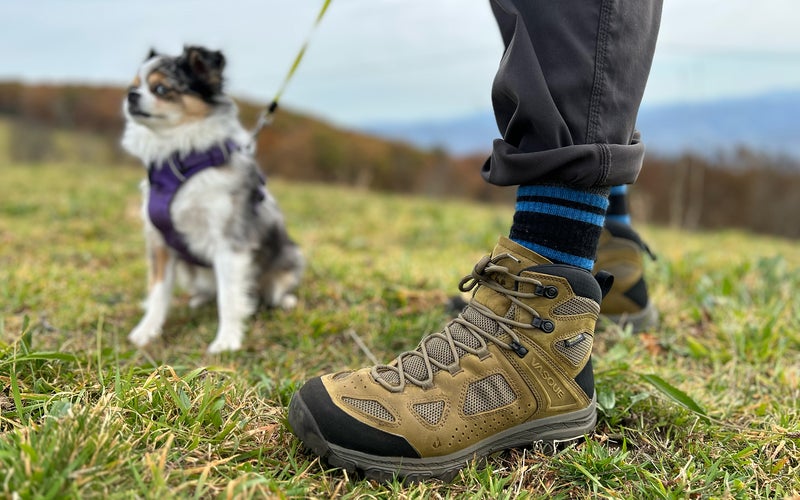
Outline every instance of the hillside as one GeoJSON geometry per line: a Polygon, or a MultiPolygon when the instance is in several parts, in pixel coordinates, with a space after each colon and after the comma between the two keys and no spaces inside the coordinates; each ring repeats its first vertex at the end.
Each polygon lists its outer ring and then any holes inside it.
{"type": "MultiPolygon", "coordinates": [[[[441,195],[467,195],[477,198],[491,197],[496,191],[486,189],[477,169],[482,159],[456,159],[438,152],[425,151],[400,141],[389,141],[358,132],[338,129],[324,122],[280,108],[273,123],[259,136],[257,152],[259,161],[268,175],[294,180],[311,180],[400,192],[417,192],[441,195]]],[[[63,161],[137,163],[119,148],[118,144],[124,124],[121,109],[124,90],[116,87],[28,85],[11,82],[0,82],[0,118],[6,122],[7,146],[0,151],[12,161],[63,161]]],[[[252,126],[261,107],[253,103],[239,100],[241,118],[245,126],[252,126]]]]}
{"type": "MultiPolygon", "coordinates": [[[[385,140],[365,133],[339,129],[316,119],[281,108],[273,124],[259,136],[258,159],[270,178],[330,183],[374,190],[421,194],[432,197],[457,197],[473,200],[500,202],[510,206],[514,198],[514,188],[500,188],[486,184],[479,174],[485,154],[462,157],[453,156],[440,149],[421,149],[406,142],[385,140]]],[[[649,155],[632,195],[633,217],[638,220],[694,229],[735,227],[763,233],[800,238],[800,227],[793,218],[785,215],[800,213],[800,173],[784,158],[739,149],[733,154],[718,156],[685,155],[677,157],[649,155]]],[[[123,125],[121,110],[122,88],[105,87],[26,85],[0,82],[0,161],[7,163],[53,162],[104,165],[136,165],[137,161],[122,152],[118,144],[123,125]]],[[[244,125],[253,124],[260,107],[243,100],[240,105],[244,125]]]]}

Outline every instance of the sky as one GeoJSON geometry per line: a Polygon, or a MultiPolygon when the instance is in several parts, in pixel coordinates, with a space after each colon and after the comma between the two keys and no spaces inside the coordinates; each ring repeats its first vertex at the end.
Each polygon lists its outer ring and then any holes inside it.
{"type": "MultiPolygon", "coordinates": [[[[265,103],[274,96],[313,24],[323,0],[76,0],[0,0],[0,80],[21,80],[33,83],[84,83],[126,85],[151,47],[166,53],[179,53],[184,44],[201,44],[225,52],[228,90],[235,96],[265,103]]],[[[353,129],[377,123],[445,120],[488,110],[491,83],[503,48],[487,0],[333,0],[326,15],[313,35],[304,59],[282,98],[282,105],[353,129]]],[[[752,95],[779,90],[800,91],[800,0],[665,0],[660,36],[643,106],[752,95]]]]}

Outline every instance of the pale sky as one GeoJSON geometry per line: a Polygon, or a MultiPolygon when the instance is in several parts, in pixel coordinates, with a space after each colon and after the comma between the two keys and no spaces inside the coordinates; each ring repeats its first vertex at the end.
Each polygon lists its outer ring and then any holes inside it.
{"type": "MultiPolygon", "coordinates": [[[[127,84],[151,46],[166,53],[178,53],[184,43],[199,44],[223,50],[228,60],[228,89],[234,95],[266,102],[274,95],[309,29],[322,2],[315,0],[135,0],[0,0],[0,79],[20,79],[31,82],[65,82],[127,84]]],[[[313,37],[305,59],[285,93],[282,104],[353,128],[377,122],[447,119],[489,109],[489,91],[502,47],[487,0],[333,0],[327,15],[313,37]]],[[[778,90],[800,90],[800,0],[665,0],[661,33],[644,105],[749,95],[778,90]]]]}

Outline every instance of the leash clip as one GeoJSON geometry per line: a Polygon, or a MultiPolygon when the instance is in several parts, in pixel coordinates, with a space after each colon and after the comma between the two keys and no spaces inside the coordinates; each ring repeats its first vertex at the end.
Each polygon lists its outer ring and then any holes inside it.
{"type": "Polygon", "coordinates": [[[259,133],[267,126],[271,125],[274,120],[274,114],[278,106],[277,100],[273,100],[271,104],[260,113],[255,126],[251,134],[251,143],[248,148],[254,153],[255,149],[256,140],[259,133]]]}

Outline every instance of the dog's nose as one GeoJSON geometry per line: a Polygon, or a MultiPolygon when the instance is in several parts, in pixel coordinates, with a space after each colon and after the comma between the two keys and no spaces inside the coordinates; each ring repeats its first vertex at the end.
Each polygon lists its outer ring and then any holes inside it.
{"type": "Polygon", "coordinates": [[[138,92],[134,91],[129,91],[127,95],[127,100],[129,105],[132,106],[137,106],[139,102],[141,96],[138,92]]]}

